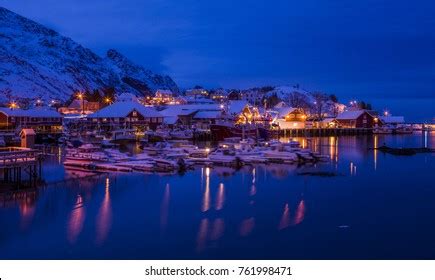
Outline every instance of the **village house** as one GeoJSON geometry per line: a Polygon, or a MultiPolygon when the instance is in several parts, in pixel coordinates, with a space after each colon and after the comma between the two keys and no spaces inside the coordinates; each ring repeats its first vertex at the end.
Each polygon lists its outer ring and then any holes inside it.
{"type": "Polygon", "coordinates": [[[305,124],[307,117],[307,116],[302,109],[289,107],[281,107],[281,106],[277,108],[275,107],[273,111],[274,113],[274,118],[273,123],[277,124],[281,129],[296,129],[305,128],[305,124]]]}
{"type": "Polygon", "coordinates": [[[62,132],[62,127],[63,119],[60,113],[57,112],[57,111],[46,108],[39,107],[34,109],[24,110],[22,109],[0,108],[0,129],[17,129],[28,128],[33,130],[38,133],[58,133],[62,132]]]}
{"type": "Polygon", "coordinates": [[[376,126],[379,122],[379,119],[371,113],[366,110],[355,110],[351,111],[346,111],[342,113],[339,114],[336,118],[336,120],[338,127],[343,128],[372,128],[376,126]]]}
{"type": "Polygon", "coordinates": [[[217,118],[221,115],[221,107],[217,104],[187,104],[183,105],[169,105],[159,113],[163,116],[164,124],[171,126],[176,125],[193,126],[191,125],[207,126],[207,124],[214,123],[217,118]]]}
{"type": "Polygon", "coordinates": [[[95,112],[100,109],[100,103],[98,102],[92,102],[82,99],[75,99],[66,107],[59,107],[58,112],[64,115],[77,115],[84,114],[86,115],[95,112]]]}
{"type": "Polygon", "coordinates": [[[209,97],[216,102],[223,102],[227,100],[228,98],[228,92],[225,90],[221,88],[219,89],[217,89],[211,92],[209,97]]]}
{"type": "Polygon", "coordinates": [[[155,94],[154,97],[151,98],[150,101],[151,104],[175,104],[175,97],[172,91],[170,90],[168,90],[158,89],[155,94]]]}
{"type": "Polygon", "coordinates": [[[118,101],[94,113],[87,116],[88,124],[93,128],[99,128],[103,130],[107,130],[127,128],[133,128],[139,130],[154,129],[163,122],[163,116],[157,111],[154,108],[145,106],[136,101],[118,101]]]}
{"type": "Polygon", "coordinates": [[[206,89],[202,88],[195,88],[193,89],[189,89],[185,91],[185,96],[188,97],[207,97],[209,96],[209,92],[206,89]]]}

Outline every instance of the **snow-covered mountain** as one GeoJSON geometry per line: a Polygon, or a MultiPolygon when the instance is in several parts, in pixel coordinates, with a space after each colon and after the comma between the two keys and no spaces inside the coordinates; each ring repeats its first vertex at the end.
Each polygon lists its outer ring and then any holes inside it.
{"type": "Polygon", "coordinates": [[[97,55],[90,50],[49,28],[14,13],[0,6],[0,102],[6,102],[12,99],[33,99],[37,98],[67,100],[76,91],[113,88],[118,92],[128,91],[138,95],[145,95],[151,93],[160,88],[178,92],[178,88],[175,82],[168,76],[158,75],[131,61],[115,50],[109,50],[104,58],[97,55]]]}

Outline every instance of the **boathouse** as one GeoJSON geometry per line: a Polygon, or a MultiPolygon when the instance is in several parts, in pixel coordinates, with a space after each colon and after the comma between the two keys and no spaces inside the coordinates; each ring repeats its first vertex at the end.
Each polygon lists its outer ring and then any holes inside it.
{"type": "Polygon", "coordinates": [[[339,128],[372,128],[379,122],[378,118],[370,113],[366,110],[355,110],[351,111],[346,111],[342,113],[339,114],[336,118],[337,123],[339,128]]]}
{"type": "Polygon", "coordinates": [[[273,123],[278,124],[281,129],[298,129],[305,128],[305,124],[307,116],[306,115],[302,109],[290,107],[278,107],[273,111],[274,115],[274,119],[273,123]]]}
{"type": "Polygon", "coordinates": [[[29,128],[34,129],[38,133],[46,133],[50,134],[55,133],[62,133],[62,123],[63,119],[61,115],[57,111],[46,108],[39,107],[32,109],[26,110],[20,109],[0,108],[0,129],[9,129],[14,130],[18,128],[29,128]]]}
{"type": "Polygon", "coordinates": [[[221,110],[219,104],[186,104],[184,105],[168,105],[166,108],[159,112],[164,118],[164,123],[171,126],[176,124],[188,126],[199,123],[203,125],[204,121],[209,122],[211,118],[216,117],[221,114],[221,110]]]}
{"type": "Polygon", "coordinates": [[[152,107],[147,107],[135,101],[121,101],[112,104],[94,113],[87,116],[88,124],[93,128],[99,128],[103,130],[109,130],[127,128],[135,128],[139,130],[149,129],[154,129],[163,122],[163,116],[152,107]]]}
{"type": "Polygon", "coordinates": [[[73,115],[84,114],[90,114],[100,109],[100,103],[98,102],[92,102],[82,99],[75,99],[66,107],[62,107],[58,109],[59,113],[66,115],[73,115]]]}

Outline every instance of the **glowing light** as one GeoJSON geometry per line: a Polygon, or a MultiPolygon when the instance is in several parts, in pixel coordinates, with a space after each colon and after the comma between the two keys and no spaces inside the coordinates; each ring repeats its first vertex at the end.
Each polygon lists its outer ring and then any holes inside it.
{"type": "Polygon", "coordinates": [[[15,109],[19,108],[18,104],[16,102],[12,101],[10,104],[9,108],[11,109],[15,109]]]}

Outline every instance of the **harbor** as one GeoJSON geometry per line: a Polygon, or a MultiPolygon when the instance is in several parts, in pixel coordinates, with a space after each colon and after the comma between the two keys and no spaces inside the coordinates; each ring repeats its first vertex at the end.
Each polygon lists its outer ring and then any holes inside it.
{"type": "MultiPolygon", "coordinates": [[[[0,258],[41,258],[40,250],[44,249],[46,259],[57,257],[68,259],[83,257],[88,259],[181,257],[189,259],[262,258],[342,258],[363,259],[374,255],[366,249],[368,245],[378,247],[376,257],[431,257],[431,252],[424,249],[434,230],[430,214],[434,204],[432,187],[434,162],[432,153],[420,153],[410,156],[393,155],[373,148],[385,144],[389,147],[421,147],[434,148],[435,134],[417,132],[411,135],[368,135],[284,138],[276,139],[283,143],[299,142],[299,147],[322,155],[325,159],[317,162],[295,163],[258,163],[246,164],[237,168],[220,164],[194,164],[187,172],[134,170],[130,158],[121,166],[130,170],[104,170],[63,164],[69,160],[67,148],[57,147],[46,148],[42,172],[45,183],[43,187],[27,188],[4,192],[0,196],[0,219],[8,228],[0,243],[0,258]],[[36,242],[42,234],[51,242],[36,242]],[[408,240],[408,245],[396,242],[404,238],[408,240]],[[403,205],[405,200],[414,205],[410,208],[403,205]],[[320,251],[316,249],[321,244],[326,247],[320,251]],[[392,240],[390,232],[396,232],[392,240]],[[415,228],[426,229],[416,232],[415,228]],[[237,253],[230,249],[237,247],[237,253]],[[391,251],[392,243],[396,249],[391,251]]],[[[112,151],[97,155],[120,159],[122,154],[132,157],[145,154],[138,143],[131,143],[112,151]]],[[[170,146],[156,149],[159,155],[180,152],[170,146]]],[[[189,144],[199,146],[201,154],[209,143],[189,144]]]]}

